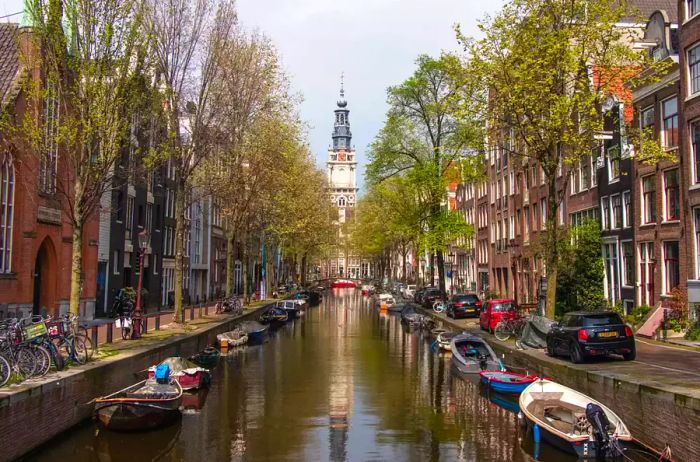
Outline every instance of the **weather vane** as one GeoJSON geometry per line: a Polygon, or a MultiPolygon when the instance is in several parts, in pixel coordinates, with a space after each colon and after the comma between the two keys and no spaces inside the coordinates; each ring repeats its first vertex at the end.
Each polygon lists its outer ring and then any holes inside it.
{"type": "Polygon", "coordinates": [[[342,98],[344,95],[344,72],[341,71],[341,87],[340,94],[342,98]]]}

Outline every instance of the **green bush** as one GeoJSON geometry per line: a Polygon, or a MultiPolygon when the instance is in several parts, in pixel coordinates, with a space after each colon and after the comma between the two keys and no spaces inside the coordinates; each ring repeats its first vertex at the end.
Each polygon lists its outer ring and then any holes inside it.
{"type": "Polygon", "coordinates": [[[696,321],[691,328],[687,331],[685,335],[685,339],[693,341],[696,341],[700,340],[700,321],[696,321]]]}

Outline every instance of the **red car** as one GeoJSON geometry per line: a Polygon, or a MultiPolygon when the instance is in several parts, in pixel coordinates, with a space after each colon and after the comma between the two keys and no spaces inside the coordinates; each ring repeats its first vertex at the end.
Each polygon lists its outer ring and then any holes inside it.
{"type": "Polygon", "coordinates": [[[514,319],[516,314],[516,302],[512,299],[496,299],[494,300],[490,300],[484,304],[480,314],[480,328],[483,330],[487,330],[492,333],[499,322],[505,317],[512,319],[514,319]]]}

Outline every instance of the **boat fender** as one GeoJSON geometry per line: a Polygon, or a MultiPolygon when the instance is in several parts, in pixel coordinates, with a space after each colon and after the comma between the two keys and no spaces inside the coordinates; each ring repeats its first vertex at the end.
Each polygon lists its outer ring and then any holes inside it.
{"type": "Polygon", "coordinates": [[[536,444],[539,444],[541,440],[540,429],[539,425],[538,424],[534,424],[533,429],[533,439],[536,444]]]}
{"type": "Polygon", "coordinates": [[[165,363],[161,363],[156,367],[155,376],[157,383],[164,384],[168,384],[170,377],[170,369],[169,365],[165,363]]]}

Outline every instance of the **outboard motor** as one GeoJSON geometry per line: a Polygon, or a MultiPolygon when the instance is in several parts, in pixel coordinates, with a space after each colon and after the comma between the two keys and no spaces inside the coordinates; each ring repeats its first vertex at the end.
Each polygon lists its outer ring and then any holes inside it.
{"type": "Polygon", "coordinates": [[[480,365],[481,370],[486,370],[488,367],[488,356],[483,354],[482,354],[478,356],[479,363],[479,367],[480,365]]]}
{"type": "Polygon", "coordinates": [[[586,420],[590,423],[593,435],[596,442],[596,455],[600,458],[612,458],[621,456],[622,452],[616,441],[612,441],[609,434],[610,428],[610,423],[603,409],[598,405],[593,403],[589,403],[586,408],[586,420]]]}

